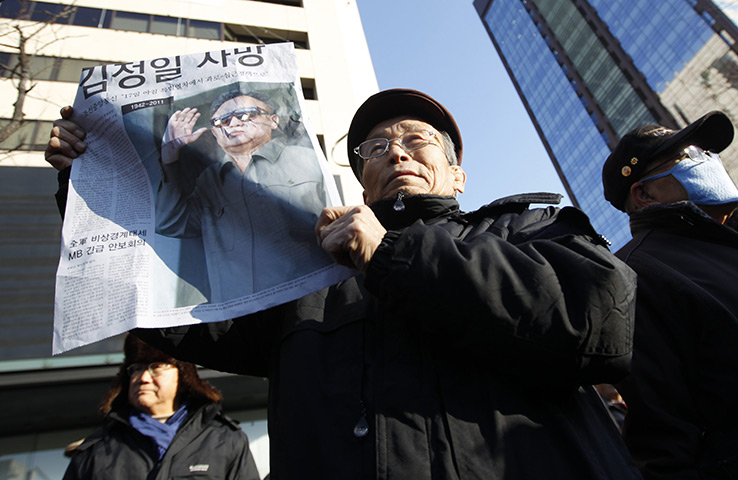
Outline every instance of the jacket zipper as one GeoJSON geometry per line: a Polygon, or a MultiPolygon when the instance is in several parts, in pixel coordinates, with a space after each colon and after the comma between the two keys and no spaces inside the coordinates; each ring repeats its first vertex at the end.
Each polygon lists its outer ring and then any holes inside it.
{"type": "Polygon", "coordinates": [[[393,205],[394,212],[395,211],[400,212],[405,210],[405,205],[403,201],[403,198],[407,195],[403,192],[402,191],[398,192],[396,197],[396,201],[393,205]]]}
{"type": "Polygon", "coordinates": [[[363,438],[368,434],[369,428],[368,422],[366,416],[366,410],[365,405],[363,400],[360,401],[361,416],[355,425],[353,431],[354,436],[358,438],[363,438]]]}

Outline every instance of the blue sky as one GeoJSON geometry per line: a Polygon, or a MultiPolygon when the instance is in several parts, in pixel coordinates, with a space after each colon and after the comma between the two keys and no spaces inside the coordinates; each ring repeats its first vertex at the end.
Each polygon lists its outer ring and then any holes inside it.
{"type": "Polygon", "coordinates": [[[459,198],[463,210],[471,210],[506,195],[525,192],[547,191],[565,194],[563,187],[473,5],[472,0],[357,0],[380,89],[395,88],[413,88],[426,92],[444,104],[453,114],[459,125],[464,142],[464,159],[462,165],[468,176],[466,192],[459,198]]]}

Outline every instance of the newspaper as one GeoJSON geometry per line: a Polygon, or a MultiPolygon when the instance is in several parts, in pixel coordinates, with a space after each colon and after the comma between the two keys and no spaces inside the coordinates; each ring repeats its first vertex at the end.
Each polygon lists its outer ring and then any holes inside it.
{"type": "Polygon", "coordinates": [[[86,129],[88,150],[73,162],[56,282],[53,355],[136,328],[157,328],[224,320],[282,304],[345,279],[356,273],[336,265],[318,245],[312,230],[322,207],[341,204],[337,188],[307,117],[292,43],[255,46],[239,46],[217,51],[83,69],[71,119],[86,129]]]}

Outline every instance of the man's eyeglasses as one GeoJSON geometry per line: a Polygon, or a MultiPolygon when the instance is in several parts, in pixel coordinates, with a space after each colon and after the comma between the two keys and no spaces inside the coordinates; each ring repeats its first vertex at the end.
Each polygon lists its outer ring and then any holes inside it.
{"type": "Polygon", "coordinates": [[[239,109],[211,119],[210,122],[213,127],[220,127],[224,125],[228,125],[233,117],[237,118],[242,122],[252,121],[253,120],[260,115],[271,115],[271,112],[268,111],[259,107],[249,107],[247,108],[239,109]]]}
{"type": "MultiPolygon", "coordinates": [[[[676,160],[682,161],[683,160],[689,159],[696,164],[708,161],[716,161],[721,162],[720,157],[717,153],[706,151],[699,147],[695,146],[688,146],[682,151],[680,155],[670,160],[659,165],[651,170],[652,171],[657,170],[666,163],[672,162],[676,160]]],[[[676,166],[676,165],[667,171],[644,178],[639,181],[645,182],[670,175],[676,166]]]]}
{"type": "Polygon", "coordinates": [[[375,158],[384,155],[389,149],[390,144],[395,141],[408,153],[422,148],[431,143],[431,139],[437,134],[432,131],[412,131],[404,134],[402,136],[390,139],[384,138],[378,138],[366,140],[357,146],[353,151],[360,157],[365,160],[375,158]]]}
{"type": "Polygon", "coordinates": [[[130,364],[127,368],[127,373],[131,378],[135,378],[143,374],[144,371],[148,371],[152,377],[157,377],[163,374],[167,371],[175,367],[173,364],[165,362],[154,362],[149,364],[139,363],[130,364]]]}

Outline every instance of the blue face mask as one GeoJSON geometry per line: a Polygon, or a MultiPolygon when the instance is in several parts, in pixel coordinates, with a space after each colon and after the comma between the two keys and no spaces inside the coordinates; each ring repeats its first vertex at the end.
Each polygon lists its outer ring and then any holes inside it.
{"type": "Polygon", "coordinates": [[[678,181],[687,192],[689,200],[698,205],[714,205],[738,202],[738,190],[725,169],[718,154],[707,152],[697,147],[691,146],[685,149],[686,158],[680,161],[669,170],[646,178],[640,181],[644,182],[671,175],[678,181]]]}

